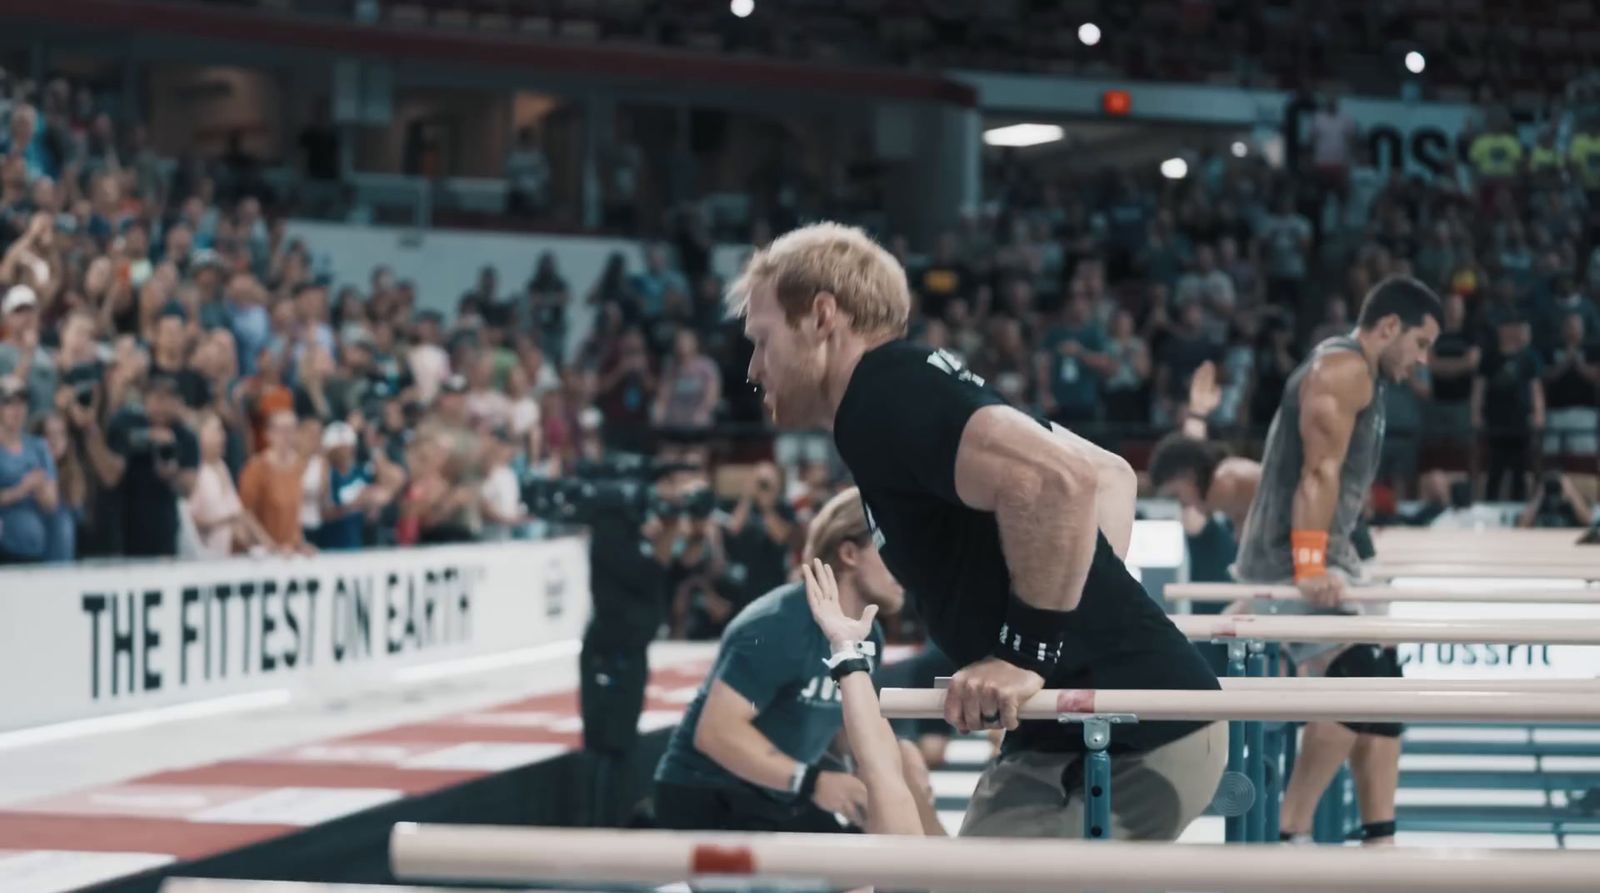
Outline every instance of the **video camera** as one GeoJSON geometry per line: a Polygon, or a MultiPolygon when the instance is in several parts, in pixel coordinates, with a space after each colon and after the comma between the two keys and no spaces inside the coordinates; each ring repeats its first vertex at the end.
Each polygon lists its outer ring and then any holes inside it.
{"type": "Polygon", "coordinates": [[[668,519],[687,517],[700,520],[710,517],[715,508],[715,498],[709,490],[701,490],[676,498],[659,495],[653,484],[674,473],[699,470],[698,466],[676,463],[658,462],[647,457],[622,454],[595,461],[580,462],[572,475],[559,479],[530,480],[523,484],[522,497],[531,514],[549,520],[583,523],[606,511],[625,514],[641,523],[650,516],[668,519]]]}
{"type": "Polygon", "coordinates": [[[128,431],[127,440],[129,456],[153,455],[155,461],[164,463],[177,461],[177,447],[175,442],[171,440],[156,442],[151,436],[151,428],[147,419],[141,424],[128,431]]]}

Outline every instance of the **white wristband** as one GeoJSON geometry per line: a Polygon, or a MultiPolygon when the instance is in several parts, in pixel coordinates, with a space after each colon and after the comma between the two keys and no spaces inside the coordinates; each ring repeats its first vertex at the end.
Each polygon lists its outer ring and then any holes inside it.
{"type": "Polygon", "coordinates": [[[804,782],[804,779],[809,767],[804,763],[797,763],[789,784],[789,794],[798,794],[804,782]]]}
{"type": "Polygon", "coordinates": [[[846,660],[855,658],[870,659],[876,655],[876,647],[874,643],[869,641],[853,641],[841,643],[828,659],[824,660],[825,665],[831,670],[846,660]]]}

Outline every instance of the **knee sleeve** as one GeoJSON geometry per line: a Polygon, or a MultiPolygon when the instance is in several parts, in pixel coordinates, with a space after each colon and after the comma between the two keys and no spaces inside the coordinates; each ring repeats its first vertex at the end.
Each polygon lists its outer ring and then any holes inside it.
{"type": "MultiPolygon", "coordinates": [[[[1325,675],[1330,678],[1399,678],[1403,676],[1396,649],[1372,645],[1355,645],[1347,649],[1330,664],[1325,675]]],[[[1346,722],[1340,724],[1359,734],[1368,734],[1391,738],[1401,737],[1404,727],[1401,723],[1376,723],[1346,722]]]]}

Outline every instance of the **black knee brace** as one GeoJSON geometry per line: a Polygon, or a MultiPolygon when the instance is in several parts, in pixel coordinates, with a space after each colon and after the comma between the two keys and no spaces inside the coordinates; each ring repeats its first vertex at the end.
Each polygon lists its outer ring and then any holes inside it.
{"type": "MultiPolygon", "coordinates": [[[[1348,648],[1329,664],[1325,675],[1330,678],[1399,678],[1403,676],[1396,649],[1372,645],[1356,645],[1348,648]]],[[[1341,724],[1359,734],[1368,734],[1391,738],[1399,738],[1405,728],[1399,723],[1380,723],[1346,722],[1341,724]]]]}

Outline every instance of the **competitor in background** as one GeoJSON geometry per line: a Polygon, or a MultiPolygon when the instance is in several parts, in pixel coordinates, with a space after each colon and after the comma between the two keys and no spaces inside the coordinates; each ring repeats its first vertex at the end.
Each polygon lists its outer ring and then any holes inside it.
{"type": "MultiPolygon", "coordinates": [[[[1426,285],[1407,277],[1390,277],[1373,288],[1364,299],[1355,332],[1322,341],[1288,380],[1282,401],[1268,432],[1258,488],[1243,527],[1234,575],[1242,582],[1275,584],[1294,581],[1306,600],[1275,605],[1279,612],[1347,613],[1339,604],[1347,582],[1359,578],[1362,564],[1354,536],[1379,465],[1385,426],[1383,382],[1404,382],[1427,357],[1444,315],[1439,299],[1426,285]]],[[[1316,802],[1347,757],[1355,777],[1362,814],[1364,843],[1381,844],[1393,842],[1401,727],[1398,723],[1307,723],[1280,813],[1280,836],[1291,841],[1308,835],[1316,802]]],[[[1335,676],[1398,676],[1401,672],[1393,651],[1371,645],[1331,646],[1289,642],[1287,651],[1302,673],[1335,676]]]]}
{"type": "Polygon", "coordinates": [[[1242,530],[1262,475],[1260,462],[1230,455],[1222,445],[1208,441],[1207,418],[1222,400],[1214,364],[1208,361],[1193,374],[1183,426],[1159,442],[1151,461],[1149,475],[1158,495],[1178,501],[1190,555],[1190,579],[1194,582],[1232,582],[1229,569],[1236,557],[1238,533],[1242,530]]]}

